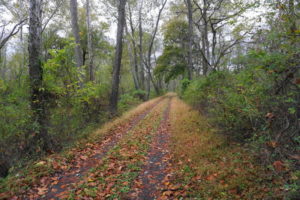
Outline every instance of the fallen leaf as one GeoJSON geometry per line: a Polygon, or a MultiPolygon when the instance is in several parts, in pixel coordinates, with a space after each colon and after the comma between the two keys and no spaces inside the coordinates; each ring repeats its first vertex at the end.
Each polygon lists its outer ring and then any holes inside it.
{"type": "Polygon", "coordinates": [[[277,172],[281,172],[284,171],[284,163],[281,161],[275,161],[273,164],[274,167],[277,172]]]}

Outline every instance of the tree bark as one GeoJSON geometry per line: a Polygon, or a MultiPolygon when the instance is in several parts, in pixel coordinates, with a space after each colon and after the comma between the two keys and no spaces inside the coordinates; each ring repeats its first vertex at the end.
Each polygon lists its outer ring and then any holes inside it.
{"type": "MultiPolygon", "coordinates": [[[[134,50],[134,44],[131,42],[129,42],[132,40],[135,40],[133,39],[129,39],[131,40],[127,40],[128,54],[129,54],[131,69],[132,77],[134,82],[135,88],[136,90],[140,90],[139,89],[138,72],[136,71],[137,69],[137,56],[135,52],[131,52],[133,51],[131,45],[132,44],[134,50]]],[[[126,26],[125,24],[126,35],[129,36],[130,34],[128,30],[127,24],[126,26]]]]}
{"type": "MultiPolygon", "coordinates": [[[[43,150],[47,151],[51,150],[51,141],[49,137],[48,138],[47,127],[46,102],[44,89],[43,86],[43,73],[41,57],[42,57],[41,51],[42,37],[42,0],[30,0],[30,11],[29,34],[29,41],[28,45],[29,57],[29,72],[31,95],[31,107],[33,114],[33,120],[37,127],[35,127],[35,132],[33,136],[31,136],[33,139],[35,144],[39,145],[43,150]]],[[[32,145],[31,140],[29,145],[32,145]]]]}
{"type": "Polygon", "coordinates": [[[88,55],[88,62],[89,76],[89,80],[93,82],[95,80],[94,69],[94,58],[93,51],[92,34],[91,22],[90,7],[90,1],[88,0],[86,0],[86,17],[87,33],[87,37],[88,55]]]}
{"type": "Polygon", "coordinates": [[[140,82],[139,85],[142,90],[146,89],[145,88],[145,78],[144,67],[143,50],[143,31],[142,20],[142,16],[143,0],[141,0],[141,4],[139,10],[139,58],[140,56],[139,65],[139,78],[140,82]]]}
{"type": "Polygon", "coordinates": [[[188,53],[188,79],[191,80],[192,80],[193,62],[192,54],[193,54],[193,22],[193,12],[191,0],[187,0],[188,15],[189,31],[189,36],[188,53]]]}
{"type": "Polygon", "coordinates": [[[120,73],[122,57],[123,43],[123,37],[125,22],[125,12],[126,0],[119,0],[118,11],[118,19],[117,36],[117,40],[115,54],[113,69],[112,85],[112,89],[110,99],[110,110],[112,114],[116,114],[117,110],[119,88],[120,78],[120,73]]]}
{"type": "Polygon", "coordinates": [[[207,10],[207,0],[204,0],[203,3],[204,3],[203,14],[204,27],[203,34],[203,39],[202,37],[203,43],[203,52],[205,56],[205,60],[204,73],[205,71],[204,75],[206,76],[208,72],[210,64],[210,44],[208,38],[208,27],[207,10]]]}
{"type": "MultiPolygon", "coordinates": [[[[75,53],[76,65],[81,71],[81,67],[83,66],[83,53],[80,42],[80,38],[78,20],[78,7],[77,0],[70,0],[70,4],[71,22],[73,35],[75,39],[76,46],[75,47],[75,53]]],[[[79,83],[80,81],[80,85],[82,85],[82,77],[78,77],[80,78],[79,83]]]]}
{"type": "Polygon", "coordinates": [[[129,37],[130,35],[131,46],[129,42],[128,45],[130,52],[133,70],[132,71],[135,83],[135,86],[136,90],[139,90],[139,84],[140,82],[138,74],[139,74],[138,63],[137,47],[135,39],[135,34],[136,32],[133,24],[131,6],[130,8],[130,4],[128,4],[129,23],[130,28],[131,32],[130,34],[126,25],[126,33],[129,37]],[[132,48],[129,47],[132,46],[132,48]]]}

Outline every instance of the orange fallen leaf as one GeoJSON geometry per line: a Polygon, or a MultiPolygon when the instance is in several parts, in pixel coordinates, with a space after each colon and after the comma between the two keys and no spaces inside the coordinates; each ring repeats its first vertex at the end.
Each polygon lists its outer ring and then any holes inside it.
{"type": "Polygon", "coordinates": [[[273,164],[274,167],[277,172],[281,172],[284,171],[284,163],[281,161],[275,161],[273,164]]]}
{"type": "Polygon", "coordinates": [[[39,193],[37,194],[41,196],[46,194],[47,190],[47,188],[45,187],[41,188],[37,188],[38,192],[39,193]]]}

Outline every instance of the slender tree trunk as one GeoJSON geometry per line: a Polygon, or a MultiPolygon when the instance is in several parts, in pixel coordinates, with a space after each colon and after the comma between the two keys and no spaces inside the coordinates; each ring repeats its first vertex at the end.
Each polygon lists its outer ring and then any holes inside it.
{"type": "MultiPolygon", "coordinates": [[[[137,62],[136,55],[134,56],[132,52],[132,46],[134,45],[133,42],[131,47],[131,43],[128,39],[127,41],[128,53],[129,55],[131,68],[132,76],[134,82],[135,88],[137,91],[139,88],[139,84],[138,77],[137,79],[138,74],[136,70],[137,70],[137,62]]],[[[129,34],[128,30],[127,25],[125,25],[126,35],[129,36],[129,34]]]]}
{"type": "Polygon", "coordinates": [[[188,53],[188,79],[191,80],[192,78],[193,64],[193,60],[192,56],[193,52],[193,46],[192,48],[193,42],[193,12],[191,0],[187,0],[188,15],[189,31],[189,36],[188,53]]]}
{"type": "Polygon", "coordinates": [[[139,76],[140,84],[139,84],[141,89],[144,90],[145,88],[145,79],[144,66],[143,49],[143,33],[142,20],[142,16],[143,0],[141,0],[141,4],[139,10],[139,58],[140,56],[139,64],[139,76]]]}
{"type": "Polygon", "coordinates": [[[118,20],[117,35],[117,39],[115,55],[113,69],[112,85],[112,89],[110,99],[110,110],[112,114],[116,114],[117,110],[118,98],[119,89],[120,77],[120,73],[122,57],[123,43],[123,37],[125,22],[125,12],[126,0],[119,0],[118,11],[118,20]]]}
{"type": "Polygon", "coordinates": [[[138,57],[136,41],[135,40],[135,30],[132,19],[132,13],[131,8],[129,3],[128,5],[129,23],[131,32],[131,36],[128,30],[127,25],[125,26],[126,28],[126,33],[129,37],[130,35],[131,46],[129,42],[128,45],[129,49],[130,47],[130,53],[131,57],[132,65],[133,70],[132,71],[135,83],[135,86],[138,91],[139,89],[139,81],[140,83],[139,76],[138,58],[138,57]]]}
{"type": "Polygon", "coordinates": [[[213,70],[217,70],[216,52],[214,51],[216,51],[217,43],[217,32],[214,27],[214,25],[211,25],[211,29],[213,37],[212,42],[212,52],[211,59],[211,63],[213,70]]]}
{"type": "Polygon", "coordinates": [[[30,136],[35,140],[33,142],[41,147],[42,149],[47,151],[51,149],[51,139],[48,137],[47,128],[46,103],[45,94],[42,82],[43,80],[43,74],[41,56],[42,58],[41,50],[42,38],[41,34],[42,28],[42,0],[30,0],[30,11],[29,34],[29,41],[28,45],[29,57],[29,71],[31,94],[31,107],[33,114],[33,120],[37,126],[34,135],[30,136]]]}
{"type": "Polygon", "coordinates": [[[202,43],[203,61],[203,74],[206,76],[208,74],[210,59],[210,49],[208,37],[208,27],[207,10],[207,0],[203,0],[203,15],[202,13],[203,20],[203,24],[202,39],[202,43]]]}
{"type": "MultiPolygon", "coordinates": [[[[76,45],[75,49],[75,53],[76,65],[79,69],[81,72],[81,68],[83,65],[83,53],[80,42],[80,38],[78,20],[78,7],[77,0],[70,0],[70,5],[71,21],[73,36],[74,36],[76,45]]],[[[83,77],[79,77],[79,85],[82,86],[82,83],[83,77]]]]}
{"type": "Polygon", "coordinates": [[[147,83],[146,86],[147,94],[146,99],[148,100],[150,97],[151,87],[151,83],[149,73],[147,74],[146,83],[147,83]]]}
{"type": "Polygon", "coordinates": [[[91,20],[90,9],[90,1],[88,0],[86,0],[86,15],[87,33],[87,37],[88,55],[88,63],[89,75],[89,79],[90,81],[94,81],[95,80],[94,69],[94,62],[93,57],[94,59],[93,51],[92,34],[91,20]]]}

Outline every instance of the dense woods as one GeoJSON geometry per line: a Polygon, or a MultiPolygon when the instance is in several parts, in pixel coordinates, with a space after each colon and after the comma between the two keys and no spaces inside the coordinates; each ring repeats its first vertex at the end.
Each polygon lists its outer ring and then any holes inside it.
{"type": "MultiPolygon", "coordinates": [[[[6,177],[13,176],[26,167],[46,156],[61,152],[87,140],[93,131],[106,122],[116,118],[126,111],[143,102],[170,92],[176,92],[181,99],[204,116],[210,128],[216,130],[219,137],[239,145],[254,157],[255,162],[270,172],[270,176],[279,177],[283,184],[279,199],[299,199],[300,181],[300,65],[300,2],[293,0],[259,1],[245,0],[108,0],[50,0],[0,0],[0,184],[6,185],[6,177]]],[[[178,101],[179,109],[188,109],[178,101]]],[[[180,115],[180,110],[174,110],[173,115],[180,115]]],[[[183,112],[182,116],[190,117],[183,112]]],[[[198,114],[191,114],[194,118],[198,114]]]]}

